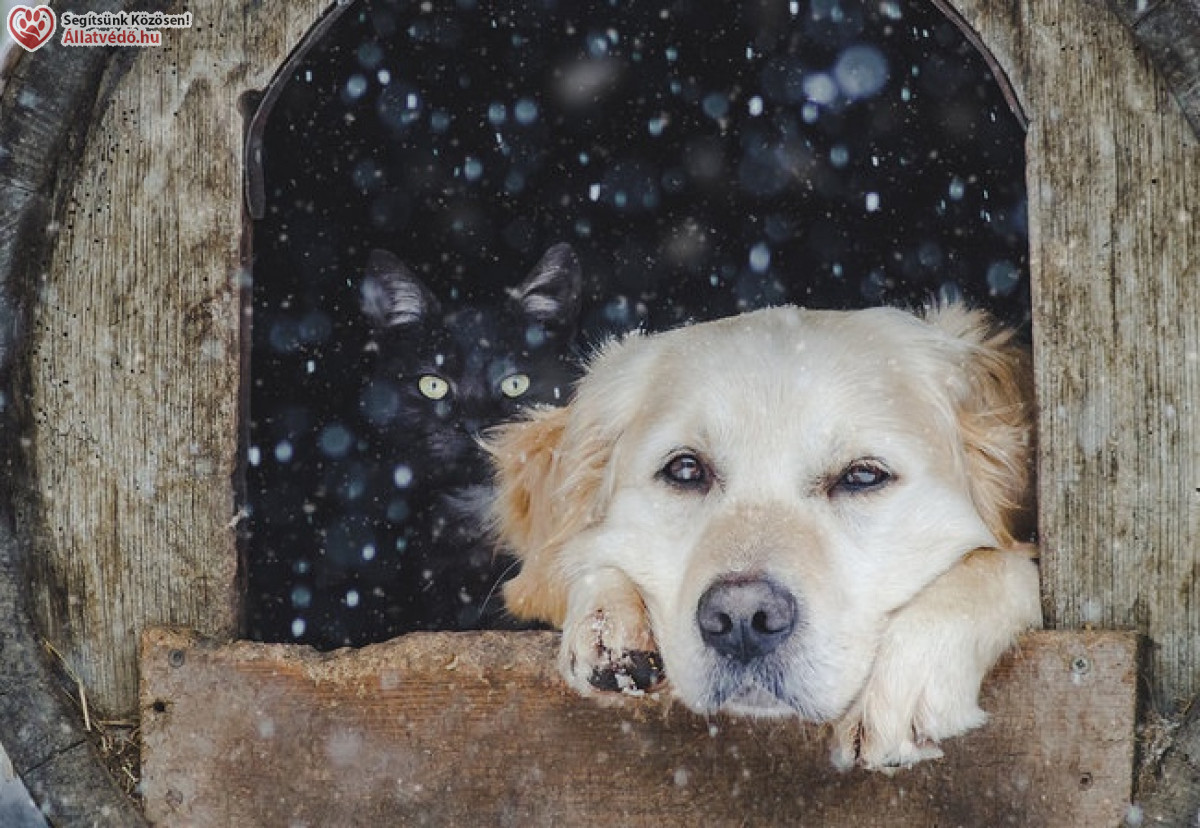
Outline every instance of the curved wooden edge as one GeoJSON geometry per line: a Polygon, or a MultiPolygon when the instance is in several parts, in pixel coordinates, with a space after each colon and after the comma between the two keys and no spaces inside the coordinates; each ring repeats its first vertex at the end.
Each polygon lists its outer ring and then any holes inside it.
{"type": "Polygon", "coordinates": [[[1183,111],[1193,131],[1200,137],[1200,6],[1191,0],[1109,0],[1108,5],[1131,31],[1138,43],[1164,78],[1183,111]]]}
{"type": "Polygon", "coordinates": [[[989,725],[942,745],[947,756],[889,776],[861,771],[839,773],[831,767],[825,730],[795,721],[695,716],[664,697],[622,698],[602,705],[570,694],[554,672],[557,637],[554,633],[419,633],[367,648],[322,654],[305,647],[241,642],[220,646],[181,632],[151,630],[142,639],[143,788],[147,815],[157,825],[413,824],[634,825],[816,824],[829,825],[1116,825],[1125,817],[1132,793],[1138,638],[1133,633],[1031,633],[996,669],[982,692],[989,725]]]}
{"type": "Polygon", "coordinates": [[[56,826],[89,826],[101,823],[133,827],[146,824],[135,804],[129,800],[109,775],[83,729],[78,713],[67,702],[67,697],[47,665],[41,643],[24,608],[18,550],[6,515],[0,515],[0,738],[17,774],[42,813],[56,826]]]}
{"type": "Polygon", "coordinates": [[[108,775],[46,663],[40,640],[28,616],[26,559],[28,545],[13,536],[11,500],[24,473],[17,459],[15,436],[20,433],[20,401],[11,392],[11,371],[19,369],[22,332],[28,309],[27,296],[56,239],[47,227],[60,184],[71,176],[92,120],[85,116],[104,101],[103,85],[114,78],[114,52],[109,49],[73,49],[52,43],[35,53],[22,55],[9,66],[0,101],[0,144],[5,150],[0,172],[0,306],[0,386],[11,403],[0,416],[0,427],[4,432],[0,453],[5,483],[0,493],[0,738],[16,772],[39,808],[56,826],[93,825],[99,820],[130,826],[145,825],[140,813],[108,775]]]}
{"type": "Polygon", "coordinates": [[[263,139],[268,117],[294,71],[307,56],[309,52],[352,5],[347,2],[331,4],[313,24],[275,73],[267,87],[249,102],[252,111],[248,113],[243,163],[245,171],[244,192],[247,211],[250,219],[259,220],[266,214],[266,188],[263,166],[263,139]]]}

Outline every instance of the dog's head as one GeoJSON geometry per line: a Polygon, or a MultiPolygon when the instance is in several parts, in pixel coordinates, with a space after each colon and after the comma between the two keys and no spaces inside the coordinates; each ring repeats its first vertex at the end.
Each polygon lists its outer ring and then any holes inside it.
{"type": "Polygon", "coordinates": [[[812,720],[830,719],[845,709],[865,680],[886,618],[972,549],[1010,545],[1029,492],[1030,413],[1022,354],[983,314],[949,306],[920,318],[892,309],[839,312],[778,308],[612,343],[595,357],[568,407],[542,410],[494,434],[491,448],[498,470],[497,528],[502,541],[522,559],[522,572],[505,590],[511,612],[562,623],[569,590],[597,571],[613,568],[625,574],[641,593],[667,675],[679,696],[693,709],[797,712],[812,720]]]}

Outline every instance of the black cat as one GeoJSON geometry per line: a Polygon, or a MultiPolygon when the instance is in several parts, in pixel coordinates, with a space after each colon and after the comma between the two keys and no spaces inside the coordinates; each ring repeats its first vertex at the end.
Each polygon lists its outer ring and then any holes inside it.
{"type": "Polygon", "coordinates": [[[582,282],[579,261],[569,244],[551,246],[524,281],[494,304],[445,306],[393,253],[372,250],[361,286],[362,311],[374,329],[369,347],[377,361],[361,399],[362,413],[375,429],[371,439],[379,474],[390,475],[390,501],[374,504],[378,558],[354,573],[361,617],[374,618],[378,628],[352,637],[382,638],[413,629],[464,629],[506,625],[498,588],[508,562],[497,558],[482,526],[482,513],[490,495],[490,468],[476,441],[482,431],[513,416],[529,404],[565,402],[577,370],[571,352],[579,314],[582,282]]]}
{"type": "Polygon", "coordinates": [[[506,300],[497,306],[462,306],[446,310],[428,288],[395,255],[379,249],[371,252],[362,288],[362,310],[374,328],[379,360],[374,380],[364,396],[365,413],[382,430],[390,434],[398,461],[407,464],[415,480],[443,487],[486,483],[490,471],[475,441],[482,429],[509,419],[527,404],[563,402],[574,375],[569,353],[579,312],[581,285],[579,261],[570,245],[560,244],[550,248],[520,285],[507,291],[506,300]]]}

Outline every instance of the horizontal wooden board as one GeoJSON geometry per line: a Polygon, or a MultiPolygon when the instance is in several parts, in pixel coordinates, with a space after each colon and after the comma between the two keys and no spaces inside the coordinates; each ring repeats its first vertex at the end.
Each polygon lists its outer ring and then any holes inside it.
{"type": "Polygon", "coordinates": [[[605,706],[573,696],[554,673],[555,633],[423,633],[356,650],[320,654],[306,647],[240,642],[220,647],[179,632],[152,630],[144,635],[142,651],[143,788],[147,815],[157,825],[617,825],[1026,826],[1117,825],[1128,808],[1133,765],[1137,639],[1132,633],[1032,633],[993,671],[982,696],[992,719],[985,728],[944,744],[946,758],[890,775],[834,771],[823,729],[794,721],[695,716],[666,698],[621,698],[605,706]]]}

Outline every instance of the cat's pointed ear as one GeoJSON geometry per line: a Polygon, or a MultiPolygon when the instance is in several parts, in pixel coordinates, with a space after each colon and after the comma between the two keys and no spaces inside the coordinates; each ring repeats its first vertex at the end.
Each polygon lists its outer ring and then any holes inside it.
{"type": "Polygon", "coordinates": [[[573,248],[568,243],[560,243],[549,248],[521,285],[511,290],[510,294],[525,317],[549,329],[560,330],[574,329],[580,309],[582,287],[582,274],[579,260],[573,248]]]}
{"type": "Polygon", "coordinates": [[[392,253],[377,249],[370,252],[365,275],[360,286],[360,298],[362,311],[372,324],[379,328],[387,328],[416,325],[438,312],[437,300],[420,279],[392,253]]]}

